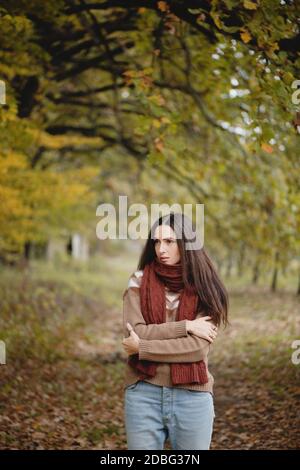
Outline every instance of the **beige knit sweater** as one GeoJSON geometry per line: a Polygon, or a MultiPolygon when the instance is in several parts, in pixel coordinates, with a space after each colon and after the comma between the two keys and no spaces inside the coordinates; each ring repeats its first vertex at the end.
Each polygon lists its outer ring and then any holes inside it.
{"type": "MultiPolygon", "coordinates": [[[[139,352],[139,360],[145,360],[154,361],[159,363],[156,374],[153,378],[143,380],[157,385],[203,391],[210,391],[213,395],[213,377],[208,370],[209,382],[203,385],[193,383],[173,385],[171,379],[170,363],[191,362],[203,360],[208,366],[208,355],[210,343],[206,340],[186,332],[186,320],[175,321],[177,310],[179,303],[179,293],[172,292],[165,288],[166,292],[166,323],[158,324],[146,324],[140,308],[140,296],[139,292],[143,271],[135,271],[131,276],[127,287],[123,295],[123,333],[125,338],[130,335],[126,326],[127,322],[129,322],[140,339],[139,352]]],[[[138,373],[128,364],[126,364],[125,375],[125,387],[138,381],[139,379],[138,373]]],[[[198,312],[197,317],[203,315],[203,313],[198,312]]]]}

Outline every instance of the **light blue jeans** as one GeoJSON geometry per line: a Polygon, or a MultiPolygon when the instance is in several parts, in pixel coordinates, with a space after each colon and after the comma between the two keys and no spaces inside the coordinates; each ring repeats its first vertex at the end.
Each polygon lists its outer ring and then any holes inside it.
{"type": "Polygon", "coordinates": [[[172,449],[191,450],[209,450],[215,414],[214,409],[213,397],[211,393],[178,388],[155,385],[145,381],[139,381],[125,388],[125,424],[128,450],[163,450],[166,439],[170,440],[172,449]]]}

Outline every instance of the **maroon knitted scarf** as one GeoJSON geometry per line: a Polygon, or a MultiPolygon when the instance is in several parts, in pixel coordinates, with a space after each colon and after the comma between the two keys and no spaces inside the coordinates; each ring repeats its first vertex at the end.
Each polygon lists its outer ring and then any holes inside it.
{"type": "MultiPolygon", "coordinates": [[[[198,301],[198,296],[194,286],[189,287],[185,287],[182,278],[182,264],[166,265],[155,258],[150,264],[146,265],[144,269],[140,288],[141,310],[146,324],[157,324],[166,322],[166,309],[165,286],[174,292],[180,292],[179,303],[176,321],[185,320],[193,320],[196,316],[198,301]]],[[[171,378],[173,385],[192,383],[204,384],[208,382],[206,366],[203,360],[195,362],[181,363],[170,363],[171,371],[171,378]]],[[[155,376],[158,363],[146,360],[139,360],[139,355],[135,354],[128,357],[128,364],[139,372],[139,376],[140,380],[153,377],[155,376]]]]}

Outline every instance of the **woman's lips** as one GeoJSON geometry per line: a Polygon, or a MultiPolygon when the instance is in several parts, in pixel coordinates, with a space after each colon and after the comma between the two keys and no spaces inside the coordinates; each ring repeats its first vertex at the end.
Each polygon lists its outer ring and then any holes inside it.
{"type": "Polygon", "coordinates": [[[160,258],[161,261],[165,261],[169,259],[170,258],[160,258]]]}

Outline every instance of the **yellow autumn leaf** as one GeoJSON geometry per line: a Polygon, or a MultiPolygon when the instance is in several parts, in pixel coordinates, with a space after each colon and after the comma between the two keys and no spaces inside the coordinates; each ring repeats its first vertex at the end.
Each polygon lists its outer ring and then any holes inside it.
{"type": "Polygon", "coordinates": [[[244,2],[243,3],[245,8],[250,10],[254,10],[258,8],[258,4],[253,2],[254,1],[248,0],[244,0],[244,2]]]}
{"type": "Polygon", "coordinates": [[[270,154],[273,152],[273,147],[270,145],[266,143],[262,143],[261,146],[262,149],[266,152],[270,154]]]}
{"type": "Polygon", "coordinates": [[[150,95],[148,99],[149,99],[149,101],[159,106],[162,106],[166,104],[165,100],[163,96],[159,94],[155,94],[157,95],[150,95]]]}
{"type": "Polygon", "coordinates": [[[275,43],[270,44],[267,49],[267,52],[271,54],[275,51],[278,50],[279,50],[279,46],[277,42],[273,42],[275,43]]]}
{"type": "Polygon", "coordinates": [[[251,39],[252,38],[251,35],[248,30],[244,29],[241,29],[241,33],[240,33],[242,41],[245,43],[248,43],[251,39]]]}
{"type": "Polygon", "coordinates": [[[165,116],[161,117],[161,122],[165,124],[170,124],[171,122],[169,118],[165,116]]]}
{"type": "Polygon", "coordinates": [[[220,15],[214,14],[212,15],[214,22],[219,29],[222,29],[223,25],[223,24],[219,16],[220,15]]]}
{"type": "Polygon", "coordinates": [[[157,151],[162,152],[163,148],[164,148],[164,144],[161,138],[157,137],[154,141],[154,145],[157,151]]]}
{"type": "Polygon", "coordinates": [[[159,119],[154,119],[152,122],[152,123],[155,128],[159,128],[161,125],[161,123],[159,119]]]}
{"type": "Polygon", "coordinates": [[[126,70],[122,72],[122,76],[123,75],[126,77],[133,77],[134,75],[134,71],[132,70],[126,70]]]}
{"type": "Polygon", "coordinates": [[[159,10],[163,12],[168,11],[169,8],[167,3],[164,1],[159,1],[157,5],[159,10]]]}

